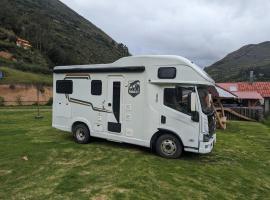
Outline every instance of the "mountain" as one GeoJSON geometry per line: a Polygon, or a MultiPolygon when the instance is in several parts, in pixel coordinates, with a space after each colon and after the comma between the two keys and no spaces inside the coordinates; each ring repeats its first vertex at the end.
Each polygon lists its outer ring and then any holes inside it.
{"type": "Polygon", "coordinates": [[[224,82],[249,81],[250,71],[254,72],[256,82],[257,81],[270,81],[270,40],[262,43],[256,44],[250,44],[242,47],[236,51],[229,54],[225,57],[219,61],[210,66],[205,68],[205,71],[217,82],[224,82]]]}
{"type": "Polygon", "coordinates": [[[101,63],[113,62],[121,57],[129,55],[128,48],[121,43],[118,43],[100,29],[58,0],[0,0],[0,66],[6,66],[14,68],[18,70],[45,73],[49,73],[49,69],[57,65],[71,65],[78,64],[101,63]],[[15,44],[19,38],[29,41],[32,46],[30,49],[24,49],[15,44]]]}

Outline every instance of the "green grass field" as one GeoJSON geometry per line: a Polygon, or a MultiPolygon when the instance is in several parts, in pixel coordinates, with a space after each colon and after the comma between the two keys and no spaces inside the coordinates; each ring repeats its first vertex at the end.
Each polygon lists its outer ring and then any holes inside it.
{"type": "Polygon", "coordinates": [[[43,119],[39,120],[34,119],[35,110],[22,108],[0,108],[0,199],[96,199],[100,200],[109,199],[270,199],[270,127],[259,123],[241,122],[230,122],[226,131],[218,131],[217,143],[213,152],[207,155],[201,155],[186,153],[181,159],[173,160],[164,159],[152,154],[148,149],[135,146],[115,143],[104,140],[95,140],[91,143],[86,145],[75,144],[71,136],[51,127],[51,111],[47,108],[42,110],[43,119]],[[29,160],[23,159],[24,155],[29,160]]]}
{"type": "Polygon", "coordinates": [[[18,70],[6,67],[0,67],[0,71],[4,72],[4,78],[1,80],[0,81],[1,84],[15,84],[13,83],[20,84],[37,84],[52,85],[52,75],[48,75],[35,73],[29,72],[25,72],[18,70]]]}

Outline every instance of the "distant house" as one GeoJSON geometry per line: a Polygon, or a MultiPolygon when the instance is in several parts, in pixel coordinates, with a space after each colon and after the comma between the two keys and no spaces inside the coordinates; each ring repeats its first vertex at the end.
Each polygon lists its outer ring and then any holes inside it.
{"type": "Polygon", "coordinates": [[[261,104],[263,106],[265,114],[270,112],[270,82],[236,82],[234,83],[217,83],[217,85],[221,88],[230,92],[235,95],[241,104],[242,106],[251,107],[257,106],[261,104]]]}
{"type": "Polygon", "coordinates": [[[5,58],[3,59],[15,61],[16,60],[12,54],[6,51],[0,51],[0,58],[5,58]]]}
{"type": "Polygon", "coordinates": [[[21,38],[17,38],[16,45],[19,47],[21,47],[25,49],[30,49],[32,46],[29,41],[25,40],[21,38]]]}

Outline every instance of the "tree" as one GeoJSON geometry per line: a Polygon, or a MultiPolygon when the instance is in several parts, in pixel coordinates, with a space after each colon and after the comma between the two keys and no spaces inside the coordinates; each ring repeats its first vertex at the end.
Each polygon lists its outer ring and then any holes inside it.
{"type": "Polygon", "coordinates": [[[56,65],[61,65],[66,63],[66,56],[64,50],[62,48],[55,46],[50,50],[49,49],[48,55],[52,62],[56,65]]]}

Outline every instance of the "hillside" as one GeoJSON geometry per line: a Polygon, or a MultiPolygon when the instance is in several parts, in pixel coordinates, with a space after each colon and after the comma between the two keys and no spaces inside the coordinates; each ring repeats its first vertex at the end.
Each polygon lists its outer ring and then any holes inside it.
{"type": "Polygon", "coordinates": [[[244,46],[238,50],[233,52],[229,54],[224,58],[210,66],[204,69],[216,81],[219,82],[233,81],[231,82],[240,81],[245,81],[249,80],[249,75],[250,71],[254,71],[255,80],[260,81],[270,81],[270,41],[257,44],[252,44],[244,46]]]}
{"type": "Polygon", "coordinates": [[[56,65],[88,64],[89,63],[105,63],[114,61],[123,56],[129,55],[127,47],[121,43],[119,44],[111,38],[105,33],[93,24],[82,17],[58,0],[0,0],[0,51],[11,55],[13,59],[0,58],[0,66],[6,66],[25,71],[45,73],[49,73],[49,69],[56,65]],[[22,38],[29,41],[33,47],[27,50],[18,47],[16,44],[17,37],[22,38]]]}
{"type": "Polygon", "coordinates": [[[13,83],[20,84],[36,84],[51,85],[52,83],[52,75],[39,73],[28,72],[24,72],[19,70],[13,69],[6,67],[0,67],[0,71],[1,71],[5,74],[5,78],[4,79],[0,81],[1,84],[15,84],[13,83]]]}

